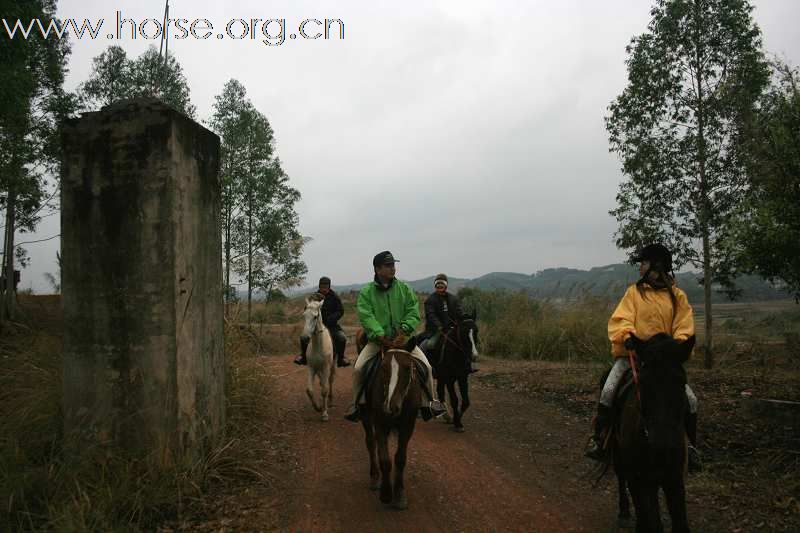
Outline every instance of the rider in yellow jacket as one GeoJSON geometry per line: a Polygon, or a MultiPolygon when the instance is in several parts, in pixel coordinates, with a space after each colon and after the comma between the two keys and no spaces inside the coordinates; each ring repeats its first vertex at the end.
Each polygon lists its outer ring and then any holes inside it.
{"type": "MultiPolygon", "coordinates": [[[[641,279],[635,284],[630,286],[613,312],[608,323],[608,334],[615,362],[605,382],[598,405],[594,434],[590,439],[586,452],[587,457],[599,460],[604,460],[602,437],[610,422],[612,405],[616,388],[625,372],[629,369],[628,350],[631,346],[631,335],[645,342],[658,333],[666,333],[681,343],[694,336],[694,320],[692,308],[684,291],[676,286],[672,273],[672,257],[668,249],[659,243],[645,246],[635,259],[639,262],[641,279]]],[[[703,468],[696,448],[697,398],[687,383],[686,392],[690,412],[686,418],[686,430],[690,441],[689,450],[690,467],[694,472],[703,468]]]]}

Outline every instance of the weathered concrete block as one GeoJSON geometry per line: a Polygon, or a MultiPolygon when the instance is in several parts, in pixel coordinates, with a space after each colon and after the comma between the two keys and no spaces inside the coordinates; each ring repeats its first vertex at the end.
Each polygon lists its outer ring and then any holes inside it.
{"type": "Polygon", "coordinates": [[[132,451],[150,454],[163,464],[198,451],[221,434],[224,427],[224,357],[220,222],[219,137],[183,115],[156,100],[139,99],[120,102],[69,122],[64,129],[61,195],[62,286],[64,313],[64,413],[66,434],[82,443],[117,445],[132,451]]]}

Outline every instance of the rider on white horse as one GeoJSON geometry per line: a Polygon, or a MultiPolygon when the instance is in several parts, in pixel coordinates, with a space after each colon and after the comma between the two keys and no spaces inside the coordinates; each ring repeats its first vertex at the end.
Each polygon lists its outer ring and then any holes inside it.
{"type": "MultiPolygon", "coordinates": [[[[345,417],[348,421],[356,421],[361,417],[360,409],[365,400],[362,394],[362,371],[366,363],[373,358],[384,348],[402,347],[420,322],[418,301],[414,292],[409,286],[395,278],[395,260],[390,251],[385,251],[376,255],[373,260],[375,276],[374,281],[362,288],[358,297],[357,307],[359,319],[369,341],[359,355],[353,369],[353,403],[345,417]]],[[[431,402],[421,410],[424,417],[439,416],[447,412],[442,404],[436,399],[431,366],[422,351],[416,345],[410,353],[427,367],[427,379],[426,390],[431,402]]]]}
{"type": "MultiPolygon", "coordinates": [[[[321,310],[323,323],[328,329],[333,342],[334,351],[337,359],[337,367],[346,367],[351,364],[344,356],[347,341],[347,337],[338,322],[344,314],[344,308],[340,299],[336,293],[331,289],[331,282],[330,278],[324,276],[319,279],[317,296],[323,300],[323,304],[321,310]]],[[[307,365],[307,349],[311,338],[301,335],[300,341],[301,353],[294,361],[296,365],[307,365]]]]}

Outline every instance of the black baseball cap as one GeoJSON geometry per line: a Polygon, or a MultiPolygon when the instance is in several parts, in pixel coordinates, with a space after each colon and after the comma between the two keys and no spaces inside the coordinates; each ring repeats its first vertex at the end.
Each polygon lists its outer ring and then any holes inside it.
{"type": "Polygon", "coordinates": [[[384,251],[377,254],[373,259],[373,266],[376,267],[383,265],[392,264],[399,262],[395,259],[390,251],[384,251]]]}

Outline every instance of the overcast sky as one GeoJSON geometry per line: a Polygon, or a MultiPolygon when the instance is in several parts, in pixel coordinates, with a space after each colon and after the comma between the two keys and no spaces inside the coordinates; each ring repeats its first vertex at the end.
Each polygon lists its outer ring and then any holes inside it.
{"type": "MultiPolygon", "coordinates": [[[[312,1],[308,0],[213,2],[170,0],[170,18],[207,19],[215,26],[211,39],[170,40],[169,48],[182,64],[200,120],[209,118],[214,97],[231,77],[243,82],[254,105],[267,116],[275,132],[278,153],[294,187],[303,195],[298,207],[301,232],[313,238],[304,255],[311,285],[323,274],[332,277],[334,286],[365,281],[372,277],[371,258],[377,252],[389,248],[399,260],[398,278],[415,279],[440,272],[470,278],[494,271],[532,272],[559,266],[583,268],[624,261],[625,255],[613,245],[615,194],[622,178],[617,157],[609,152],[603,121],[608,103],[626,86],[625,47],[631,37],[646,31],[651,3],[643,0],[441,1],[312,1]],[[230,19],[286,19],[286,41],[281,45],[265,46],[259,27],[257,39],[216,39],[230,19]],[[344,24],[344,39],[288,39],[304,19],[340,19],[344,24]]],[[[111,44],[121,45],[132,58],[159,40],[106,39],[107,30],[114,28],[117,9],[130,19],[163,18],[164,1],[59,0],[60,18],[106,19],[99,39],[73,39],[66,87],[71,90],[90,75],[91,59],[111,44]]],[[[800,64],[800,3],[795,0],[756,0],[754,18],[762,30],[766,51],[800,64]]],[[[23,273],[22,287],[48,291],[43,272],[54,272],[57,240],[28,246],[33,262],[23,273]]],[[[58,215],[42,221],[37,238],[58,234],[58,215]]],[[[270,36],[279,35],[277,23],[269,26],[270,36]]],[[[307,35],[316,33],[313,23],[305,27],[307,35]]]]}

